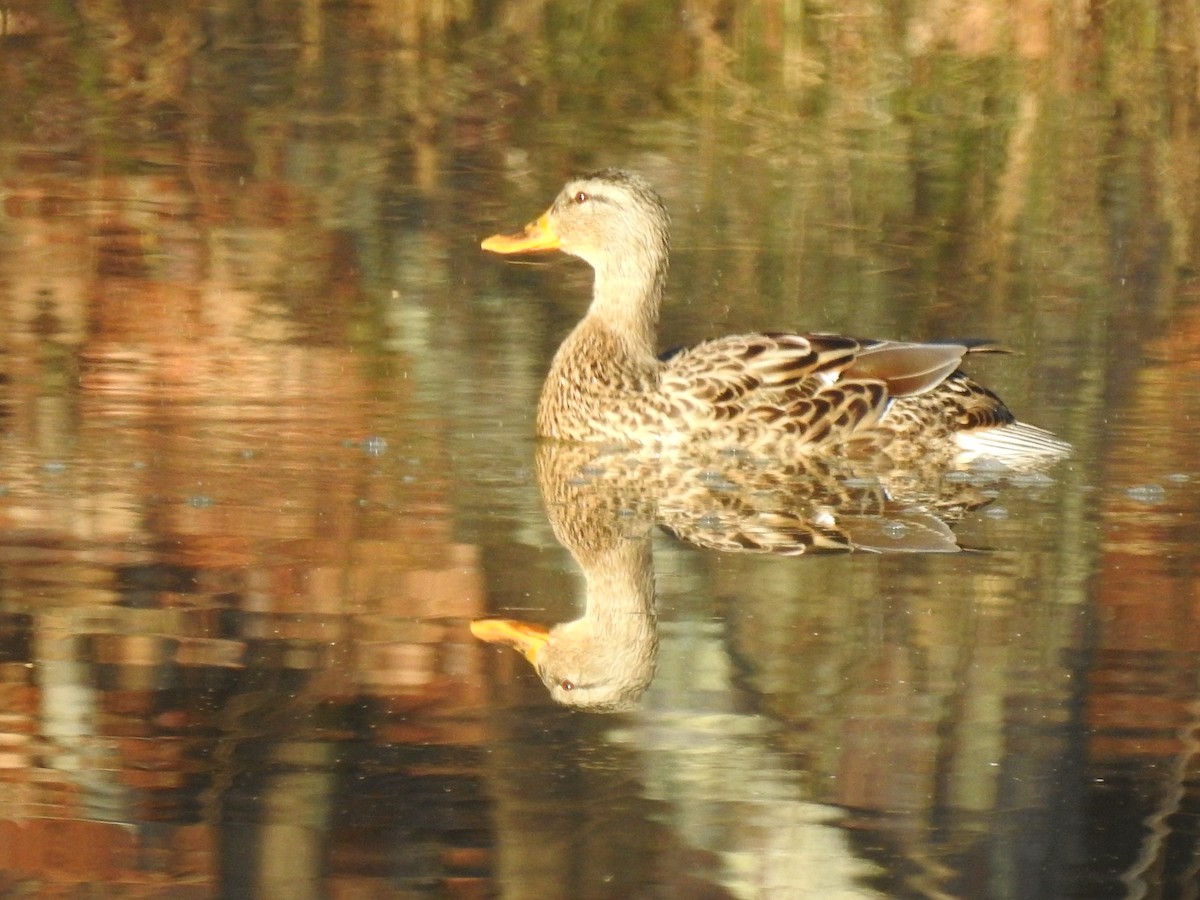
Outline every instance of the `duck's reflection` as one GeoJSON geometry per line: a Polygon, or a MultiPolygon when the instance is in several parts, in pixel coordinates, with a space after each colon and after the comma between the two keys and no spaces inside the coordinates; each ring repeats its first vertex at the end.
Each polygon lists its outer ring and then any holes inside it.
{"type": "Polygon", "coordinates": [[[555,536],[570,552],[584,575],[585,610],[581,618],[551,626],[514,619],[490,618],[473,621],[471,631],[480,640],[514,646],[534,667],[557,703],[598,712],[633,708],[653,680],[658,649],[651,535],[656,524],[686,542],[716,550],[790,555],[855,551],[913,553],[953,553],[960,548],[947,522],[988,500],[969,480],[950,477],[943,471],[886,470],[874,464],[811,459],[773,465],[747,456],[721,454],[702,459],[655,459],[587,446],[545,442],[537,449],[536,470],[545,508],[555,536]]]}

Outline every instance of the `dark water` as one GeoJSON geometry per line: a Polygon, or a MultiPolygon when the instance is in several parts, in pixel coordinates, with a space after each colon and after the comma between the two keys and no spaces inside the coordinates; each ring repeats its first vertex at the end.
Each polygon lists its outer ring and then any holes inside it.
{"type": "Polygon", "coordinates": [[[1194,6],[911,10],[859,3],[829,11],[783,3],[37,3],[0,6],[0,885],[4,896],[684,898],[990,897],[1019,898],[1196,897],[1199,891],[1200,529],[1200,306],[1195,271],[1200,218],[1194,6]],[[972,366],[1022,416],[1071,440],[1075,456],[1043,472],[846,483],[798,471],[765,489],[755,464],[732,458],[682,473],[550,454],[532,439],[534,406],[550,354],[587,302],[588,270],[564,259],[509,262],[479,252],[479,238],[534,218],[572,170],[611,163],[643,171],[673,209],[674,249],[663,346],[736,330],[797,328],[905,338],[994,337],[1021,352],[972,366]],[[625,680],[622,711],[601,715],[560,706],[519,654],[475,639],[469,623],[491,615],[588,630],[625,680]],[[934,551],[791,556],[714,550],[731,526],[786,512],[820,529],[830,507],[859,548],[922,540],[934,551]],[[634,637],[604,631],[605,609],[633,609],[651,628],[634,637]]]}

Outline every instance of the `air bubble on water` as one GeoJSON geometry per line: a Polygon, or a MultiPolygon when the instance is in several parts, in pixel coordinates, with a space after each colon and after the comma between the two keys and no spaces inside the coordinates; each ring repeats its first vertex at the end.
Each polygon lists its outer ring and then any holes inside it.
{"type": "Polygon", "coordinates": [[[1009,480],[1012,485],[1020,487],[1044,487],[1054,484],[1054,479],[1045,473],[1041,472],[1022,472],[1013,475],[1009,480]]]}
{"type": "Polygon", "coordinates": [[[1149,504],[1155,504],[1163,502],[1165,498],[1165,491],[1162,486],[1154,483],[1149,483],[1128,487],[1125,492],[1127,497],[1137,502],[1149,504]]]}
{"type": "Polygon", "coordinates": [[[363,452],[367,455],[373,457],[378,457],[383,455],[387,450],[387,440],[379,436],[370,436],[363,440],[362,445],[363,452]]]}

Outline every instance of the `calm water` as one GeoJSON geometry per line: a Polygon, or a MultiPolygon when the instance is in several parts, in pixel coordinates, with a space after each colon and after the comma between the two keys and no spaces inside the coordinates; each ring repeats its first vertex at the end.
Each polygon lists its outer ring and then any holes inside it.
{"type": "Polygon", "coordinates": [[[1199,119],[1190,4],[1072,12],[971,4],[917,11],[861,2],[827,14],[792,4],[461,2],[51,4],[13,0],[0,6],[0,885],[4,896],[672,898],[1123,898],[1200,896],[1200,442],[1199,119]],[[992,337],[1021,352],[971,366],[1022,416],[1073,441],[1075,456],[1041,473],[790,473],[735,456],[680,468],[536,446],[531,419],[548,358],[587,301],[588,270],[566,259],[509,262],[478,251],[480,237],[533,219],[572,170],[608,163],[637,169],[655,181],[673,210],[675,246],[663,346],[749,328],[827,330],[901,338],[992,337]],[[491,616],[573,628],[608,681],[547,689],[518,653],[473,637],[471,621],[491,616]],[[839,545],[889,551],[796,555],[729,551],[729,534],[825,528],[834,510],[839,545]]]}

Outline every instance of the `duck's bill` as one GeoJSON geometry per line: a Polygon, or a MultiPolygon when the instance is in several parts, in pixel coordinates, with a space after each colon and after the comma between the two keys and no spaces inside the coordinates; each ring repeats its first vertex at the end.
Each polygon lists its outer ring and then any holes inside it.
{"type": "Polygon", "coordinates": [[[549,638],[549,629],[545,626],[535,623],[504,619],[479,619],[471,622],[470,629],[474,636],[486,642],[512,646],[524,655],[528,661],[536,666],[539,654],[549,638]]]}
{"type": "Polygon", "coordinates": [[[508,254],[554,250],[560,248],[559,237],[550,225],[547,214],[526,226],[521,232],[509,235],[499,234],[486,238],[481,245],[482,249],[495,253],[508,254]]]}

